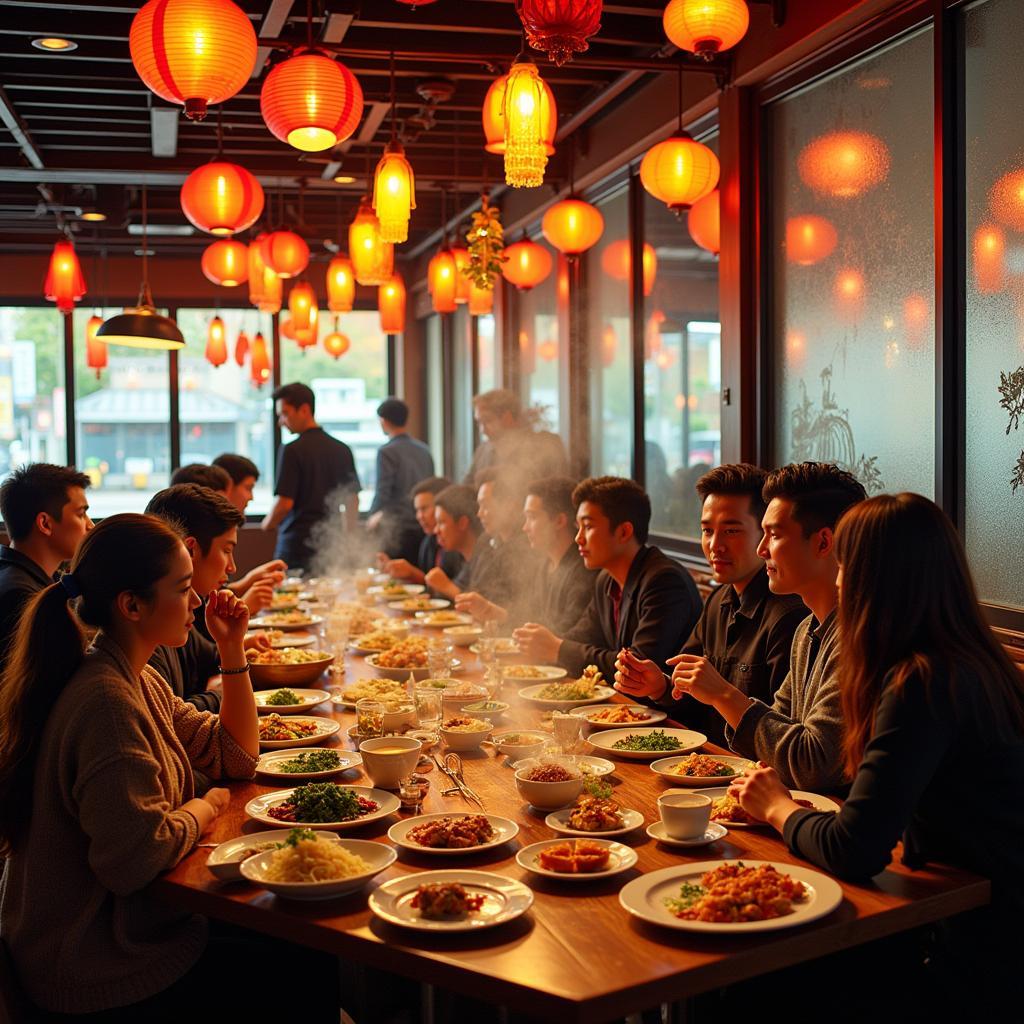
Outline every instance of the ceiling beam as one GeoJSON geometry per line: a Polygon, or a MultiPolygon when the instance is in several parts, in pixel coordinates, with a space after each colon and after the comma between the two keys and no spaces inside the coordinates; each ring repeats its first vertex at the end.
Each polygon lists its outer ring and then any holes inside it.
{"type": "MultiPolygon", "coordinates": [[[[261,39],[267,37],[277,37],[286,23],[295,0],[272,0],[260,26],[258,34],[261,39]]],[[[260,77],[270,52],[270,47],[262,44],[258,46],[255,63],[252,73],[251,78],[255,79],[260,77]]]]}
{"type": "Polygon", "coordinates": [[[25,157],[34,168],[41,170],[44,166],[42,158],[32,139],[28,128],[20,117],[3,88],[0,86],[0,118],[11,133],[25,157]]]}
{"type": "Polygon", "coordinates": [[[177,154],[179,112],[177,108],[153,107],[150,111],[151,150],[154,157],[165,158],[174,158],[177,154]]]}

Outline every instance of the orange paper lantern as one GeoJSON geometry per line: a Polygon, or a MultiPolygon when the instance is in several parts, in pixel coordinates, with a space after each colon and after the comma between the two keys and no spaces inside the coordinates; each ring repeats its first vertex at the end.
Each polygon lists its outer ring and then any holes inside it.
{"type": "MultiPolygon", "coordinates": [[[[505,154],[505,125],[503,109],[508,75],[502,75],[493,82],[486,95],[482,110],[482,120],[487,152],[495,154],[505,154]]],[[[557,107],[553,92],[543,79],[539,79],[542,88],[541,105],[541,132],[547,156],[555,154],[554,140],[557,129],[557,107]]]]}
{"type": "Polygon", "coordinates": [[[362,116],[364,103],[362,90],[352,72],[342,64],[320,53],[300,52],[274,67],[268,75],[261,91],[260,105],[264,120],[273,135],[300,150],[310,152],[325,150],[349,138],[355,130],[362,116]]]}
{"type": "Polygon", "coordinates": [[[542,220],[542,232],[547,241],[571,260],[598,242],[604,231],[604,219],[598,208],[577,198],[569,198],[555,204],[546,211],[542,220]]]}
{"type": "Polygon", "coordinates": [[[299,348],[303,351],[307,348],[315,347],[319,339],[318,308],[314,305],[310,311],[308,324],[305,328],[293,323],[293,336],[299,348]]]}
{"type": "Polygon", "coordinates": [[[553,268],[553,258],[549,251],[532,240],[526,239],[506,247],[505,252],[507,260],[502,266],[502,276],[522,291],[529,290],[541,283],[548,277],[553,268]]]}
{"type": "Polygon", "coordinates": [[[235,363],[242,368],[249,353],[250,345],[249,338],[245,331],[240,331],[237,338],[234,351],[235,363]]]}
{"type": "Polygon", "coordinates": [[[263,213],[265,202],[264,192],[258,180],[245,168],[231,162],[215,161],[197,168],[188,175],[180,190],[180,201],[182,209],[189,221],[200,230],[216,235],[229,235],[244,231],[253,225],[263,213]]]}
{"type": "Polygon", "coordinates": [[[572,59],[573,53],[585,52],[588,48],[588,39],[599,31],[603,4],[601,0],[523,0],[519,6],[519,13],[529,44],[533,49],[545,52],[556,65],[560,66],[572,59]]]}
{"type": "Polygon", "coordinates": [[[416,208],[415,193],[415,178],[412,166],[407,159],[400,143],[390,142],[375,171],[373,198],[373,207],[379,221],[381,239],[386,242],[399,243],[407,241],[411,211],[416,208]]]}
{"type": "Polygon", "coordinates": [[[670,0],[663,14],[663,26],[668,39],[679,48],[709,59],[719,52],[734,47],[746,34],[749,24],[749,12],[745,0],[670,0]]]}
{"type": "Polygon", "coordinates": [[[308,246],[300,236],[289,230],[277,230],[266,235],[261,242],[261,255],[264,262],[278,277],[288,279],[300,275],[307,267],[310,255],[308,246]]]}
{"type": "Polygon", "coordinates": [[[278,313],[281,309],[283,293],[283,285],[282,280],[271,268],[264,265],[263,273],[264,281],[261,298],[258,303],[258,307],[261,312],[272,314],[278,313]]]}
{"type": "Polygon", "coordinates": [[[470,315],[475,316],[489,315],[493,312],[494,298],[494,290],[480,287],[471,281],[468,309],[470,315]]]}
{"type": "Polygon", "coordinates": [[[44,285],[45,298],[56,303],[58,310],[65,314],[70,314],[74,307],[74,303],[86,295],[86,284],[72,241],[58,241],[54,245],[44,285]]]}
{"type": "Polygon", "coordinates": [[[217,240],[205,249],[201,259],[201,268],[204,275],[214,284],[226,287],[235,287],[248,280],[249,251],[245,244],[232,240],[217,240]]]}
{"type": "Polygon", "coordinates": [[[228,358],[225,327],[221,318],[217,316],[211,320],[208,329],[208,336],[205,357],[215,368],[224,364],[228,358]]]}
{"type": "Polygon", "coordinates": [[[860,196],[884,181],[889,172],[891,161],[888,149],[884,142],[876,136],[861,131],[840,131],[826,134],[809,143],[801,152],[798,159],[798,171],[801,179],[818,195],[843,199],[860,196]]]}
{"type": "MultiPolygon", "coordinates": [[[[631,242],[627,239],[620,239],[611,243],[602,250],[601,265],[605,273],[616,280],[628,282],[631,277],[631,242]]],[[[649,243],[644,243],[642,253],[643,292],[645,296],[651,295],[656,281],[657,271],[657,257],[654,249],[649,243]]]]}
{"type": "Polygon", "coordinates": [[[326,279],[328,298],[328,309],[332,312],[339,313],[352,311],[354,305],[355,289],[355,276],[351,261],[345,256],[336,256],[331,261],[327,270],[326,279]]]}
{"type": "Polygon", "coordinates": [[[357,282],[365,286],[378,286],[391,277],[394,270],[394,245],[383,241],[380,236],[379,220],[370,205],[368,198],[364,196],[349,229],[349,254],[357,282]]]}
{"type": "Polygon", "coordinates": [[[336,360],[346,353],[349,349],[351,345],[350,339],[338,330],[337,319],[336,316],[334,330],[325,337],[323,342],[325,350],[336,360]]]}
{"type": "Polygon", "coordinates": [[[1000,223],[1017,231],[1024,231],[1024,170],[1015,170],[998,179],[991,189],[989,197],[992,213],[1000,223]]]}
{"type": "Polygon", "coordinates": [[[456,302],[461,305],[469,302],[472,289],[472,279],[464,272],[469,268],[470,256],[468,249],[461,247],[454,247],[450,250],[455,258],[458,272],[456,286],[456,302]]]}
{"type": "Polygon", "coordinates": [[[150,0],[134,15],[129,34],[129,48],[132,61],[141,79],[152,92],[169,102],[184,106],[187,118],[201,121],[206,115],[208,105],[221,103],[238,93],[248,82],[255,65],[257,49],[256,35],[250,18],[230,0],[150,0]]]}
{"type": "Polygon", "coordinates": [[[108,365],[108,346],[95,336],[103,321],[102,317],[93,314],[88,321],[86,327],[86,364],[88,368],[95,370],[96,378],[100,379],[102,369],[108,365]]]}
{"type": "Polygon", "coordinates": [[[683,133],[654,146],[645,155],[641,163],[640,172],[641,181],[647,192],[668,205],[672,211],[684,211],[713,190],[718,182],[720,170],[718,158],[709,148],[683,133]]]}
{"type": "Polygon", "coordinates": [[[378,305],[382,331],[387,334],[402,334],[405,329],[406,307],[406,289],[402,276],[396,272],[390,279],[378,287],[378,305]]]}
{"type": "Polygon", "coordinates": [[[552,339],[547,339],[538,346],[537,353],[542,359],[549,362],[553,361],[557,358],[558,352],[558,342],[552,339]]]}
{"type": "Polygon", "coordinates": [[[831,254],[837,245],[838,237],[834,226],[827,219],[814,215],[800,215],[788,219],[786,225],[785,246],[788,260],[802,266],[810,266],[823,260],[831,254]]]}
{"type": "Polygon", "coordinates": [[[994,294],[1002,291],[1006,283],[1006,267],[1005,263],[1006,239],[1003,230],[997,225],[989,223],[980,226],[975,232],[973,238],[973,263],[975,287],[980,294],[994,294]]]}
{"type": "Polygon", "coordinates": [[[250,366],[251,381],[258,387],[270,380],[271,374],[271,366],[266,343],[262,333],[257,333],[252,342],[252,352],[250,366]]]}
{"type": "Polygon", "coordinates": [[[453,252],[447,247],[435,254],[428,266],[428,285],[432,300],[433,309],[439,313],[454,313],[456,309],[458,289],[458,266],[453,252]]]}
{"type": "Polygon", "coordinates": [[[716,255],[720,253],[720,191],[716,189],[693,205],[688,214],[687,224],[690,235],[699,246],[716,255]]]}
{"type": "Polygon", "coordinates": [[[291,317],[296,332],[304,331],[309,328],[313,317],[312,311],[317,308],[317,297],[311,285],[306,280],[299,280],[292,286],[289,296],[288,304],[291,317]]]}

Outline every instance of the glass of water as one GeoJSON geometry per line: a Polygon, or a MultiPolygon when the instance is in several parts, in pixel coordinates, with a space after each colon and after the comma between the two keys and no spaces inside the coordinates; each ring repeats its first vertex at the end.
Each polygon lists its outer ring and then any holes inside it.
{"type": "Polygon", "coordinates": [[[583,721],[581,717],[571,713],[555,711],[552,715],[552,722],[555,741],[560,751],[564,754],[570,754],[575,753],[579,745],[582,733],[583,721]]]}
{"type": "Polygon", "coordinates": [[[427,664],[430,678],[442,679],[451,678],[453,664],[453,646],[449,641],[443,638],[434,638],[429,641],[427,651],[427,664]]]}

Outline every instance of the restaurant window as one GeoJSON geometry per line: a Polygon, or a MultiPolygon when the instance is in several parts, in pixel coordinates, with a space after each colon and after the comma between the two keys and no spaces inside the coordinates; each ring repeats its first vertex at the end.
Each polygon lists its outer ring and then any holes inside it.
{"type": "Polygon", "coordinates": [[[632,476],[633,399],[633,365],[631,351],[630,285],[628,265],[629,241],[628,186],[622,183],[611,195],[593,201],[606,220],[602,240],[581,257],[582,269],[584,318],[591,370],[589,377],[590,441],[590,471],[592,475],[632,476]],[[626,252],[626,271],[622,266],[622,246],[626,252]]]}
{"type": "Polygon", "coordinates": [[[97,373],[86,366],[85,332],[89,318],[97,313],[104,319],[122,312],[119,307],[95,310],[89,306],[74,309],[76,465],[92,479],[89,495],[91,516],[103,517],[123,512],[143,512],[152,494],[168,485],[171,472],[169,360],[168,352],[113,345],[107,347],[108,365],[97,373]]]}
{"type": "Polygon", "coordinates": [[[0,479],[22,465],[33,462],[67,463],[65,414],[64,375],[63,316],[53,306],[47,307],[0,307],[0,479]]]}
{"type": "Polygon", "coordinates": [[[459,303],[454,314],[447,314],[452,332],[452,388],[453,442],[456,476],[461,478],[468,470],[472,460],[474,446],[473,387],[473,357],[472,318],[468,313],[467,305],[459,303]]]}
{"type": "MultiPolygon", "coordinates": [[[[564,260],[552,252],[552,270],[542,282],[531,289],[518,292],[518,339],[523,405],[537,410],[542,428],[558,433],[560,429],[560,363],[566,356],[567,339],[561,338],[560,327],[568,301],[568,280],[564,260]]],[[[537,239],[538,244],[551,251],[544,241],[537,239]]]]}
{"type": "Polygon", "coordinates": [[[930,28],[904,38],[769,107],[770,139],[766,171],[771,180],[765,211],[770,224],[771,318],[766,330],[772,346],[769,400],[773,416],[774,464],[811,459],[835,462],[853,472],[871,493],[906,490],[933,495],[935,438],[933,178],[933,42],[930,28]]]}
{"type": "Polygon", "coordinates": [[[496,320],[494,315],[484,315],[476,318],[477,342],[478,393],[482,393],[500,387],[501,373],[501,358],[496,331],[496,320]]]}
{"type": "MultiPolygon", "coordinates": [[[[652,531],[698,541],[701,505],[693,487],[700,476],[721,462],[720,410],[721,394],[720,325],[718,321],[718,257],[695,243],[688,232],[686,218],[677,218],[664,203],[644,192],[642,277],[644,330],[644,421],[646,488],[652,499],[652,531]]],[[[630,271],[630,250],[617,249],[614,265],[618,273],[630,271]]],[[[626,341],[609,335],[608,344],[618,346],[626,341]]],[[[717,152],[717,140],[703,140],[717,152]]]]}
{"type": "Polygon", "coordinates": [[[272,330],[271,317],[252,309],[178,309],[177,321],[187,345],[179,354],[180,461],[183,466],[192,463],[209,463],[220,454],[234,452],[255,462],[260,474],[247,514],[262,515],[269,511],[274,484],[272,388],[267,384],[258,389],[252,382],[248,363],[240,367],[234,357],[239,332],[244,331],[250,340],[259,332],[270,339],[272,330]],[[229,359],[215,368],[205,357],[209,323],[217,315],[224,323],[229,359]]]}
{"type": "Polygon", "coordinates": [[[426,357],[427,441],[434,459],[435,467],[440,476],[451,476],[452,469],[446,464],[445,453],[445,437],[444,366],[441,323],[441,315],[434,313],[424,320],[424,334],[426,341],[426,357]]]}
{"type": "Polygon", "coordinates": [[[1024,85],[1013,72],[1024,58],[1024,13],[1018,0],[988,0],[965,11],[966,232],[967,272],[966,307],[966,437],[964,529],[965,542],[981,598],[994,604],[1024,608],[1021,580],[1024,569],[1024,554],[1016,541],[1024,515],[1024,336],[1024,205],[1024,152],[1019,131],[1019,109],[1024,97],[1024,85]]]}
{"type": "MultiPolygon", "coordinates": [[[[376,453],[386,439],[380,429],[376,408],[388,394],[387,337],[381,332],[379,314],[375,311],[353,311],[338,317],[338,329],[351,341],[349,350],[336,360],[324,350],[322,344],[301,350],[295,342],[281,337],[281,383],[301,382],[311,387],[316,398],[315,420],[331,435],[346,443],[353,451],[361,484],[360,509],[365,512],[371,504],[376,486],[376,453]]],[[[334,316],[324,311],[320,311],[320,339],[334,329],[334,316]]],[[[282,428],[282,444],[292,440],[294,436],[282,428]]]]}

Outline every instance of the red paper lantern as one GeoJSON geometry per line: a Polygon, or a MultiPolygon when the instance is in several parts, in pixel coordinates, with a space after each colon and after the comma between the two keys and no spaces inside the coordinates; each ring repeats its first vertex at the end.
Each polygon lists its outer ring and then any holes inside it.
{"type": "Polygon", "coordinates": [[[251,379],[255,386],[260,387],[271,378],[271,367],[266,342],[261,332],[257,333],[252,342],[252,351],[250,367],[251,379]]]}
{"type": "Polygon", "coordinates": [[[363,94],[357,79],[346,66],[320,53],[305,51],[290,57],[272,69],[263,85],[260,102],[263,119],[274,136],[302,151],[313,152],[328,149],[349,138],[355,130],[362,116],[364,104],[363,94]]]}
{"type": "Polygon", "coordinates": [[[249,251],[247,245],[233,240],[218,240],[205,249],[201,260],[202,273],[213,283],[225,287],[235,287],[245,282],[248,278],[249,251]]]}
{"type": "Polygon", "coordinates": [[[58,310],[65,314],[71,314],[75,303],[86,294],[86,284],[72,241],[58,241],[54,245],[44,286],[44,295],[47,300],[56,302],[58,310]]]}
{"type": "Polygon", "coordinates": [[[221,318],[217,316],[209,323],[207,344],[205,354],[206,359],[215,367],[223,365],[228,359],[225,327],[221,318]]]}
{"type": "MultiPolygon", "coordinates": [[[[631,242],[627,239],[621,239],[613,242],[604,248],[601,258],[602,269],[613,279],[626,282],[631,279],[631,242]]],[[[645,296],[651,295],[656,281],[657,271],[657,257],[654,248],[648,243],[643,244],[642,259],[643,291],[645,296]]]]}
{"type": "Polygon", "coordinates": [[[310,255],[308,246],[300,236],[290,230],[277,230],[266,235],[261,243],[261,255],[265,264],[280,278],[288,279],[300,275],[307,267],[310,255]]]}
{"type": "Polygon", "coordinates": [[[720,171],[718,158],[708,147],[684,133],[672,137],[648,150],[641,163],[640,172],[641,181],[647,192],[663,202],[673,211],[685,211],[715,188],[718,182],[720,171]]]}
{"type": "Polygon", "coordinates": [[[798,159],[798,171],[801,179],[816,193],[823,196],[844,199],[860,196],[884,181],[889,172],[891,161],[888,149],[884,142],[876,136],[861,131],[840,131],[826,134],[809,143],[801,152],[798,159]]]}
{"type": "Polygon", "coordinates": [[[301,280],[292,285],[288,303],[292,321],[296,334],[309,329],[315,315],[313,311],[317,309],[317,297],[311,285],[307,281],[301,280]]]}
{"type": "Polygon", "coordinates": [[[558,342],[552,339],[547,339],[538,346],[537,353],[542,359],[549,362],[553,361],[557,358],[558,352],[558,342]]]}
{"type": "Polygon", "coordinates": [[[604,219],[598,208],[577,198],[569,198],[555,204],[546,211],[542,220],[542,232],[547,241],[571,260],[597,243],[604,231],[604,219]]]}
{"type": "Polygon", "coordinates": [[[827,219],[814,215],[800,215],[787,220],[786,227],[785,245],[788,260],[801,266],[810,266],[823,260],[831,254],[837,245],[838,237],[834,226],[827,219]]]}
{"type": "Polygon", "coordinates": [[[350,260],[344,256],[336,256],[331,261],[327,269],[326,278],[328,297],[328,310],[337,313],[348,312],[353,309],[355,292],[355,280],[354,269],[350,260]]]}
{"type": "Polygon", "coordinates": [[[248,82],[255,65],[257,49],[256,35],[249,17],[230,0],[149,0],[135,15],[130,29],[129,46],[132,61],[141,79],[150,90],[169,102],[184,106],[187,118],[201,121],[206,115],[208,105],[221,103],[238,93],[248,82]]]}
{"type": "Polygon", "coordinates": [[[283,285],[282,280],[271,268],[264,265],[263,272],[264,281],[262,295],[258,303],[258,307],[261,312],[272,314],[278,313],[281,309],[283,293],[283,285]]]}
{"type": "Polygon", "coordinates": [[[458,266],[453,252],[446,248],[437,252],[428,265],[428,285],[432,300],[433,309],[438,313],[454,313],[456,309],[458,289],[458,266]]]}
{"type": "Polygon", "coordinates": [[[720,253],[720,191],[716,189],[693,205],[688,214],[688,229],[692,238],[699,246],[716,255],[720,253]]]}
{"type": "Polygon", "coordinates": [[[494,296],[494,288],[481,288],[471,281],[470,296],[468,306],[469,314],[473,316],[489,315],[493,312],[494,296]]]}
{"type": "Polygon", "coordinates": [[[973,238],[973,263],[975,287],[980,294],[994,294],[1002,291],[1006,283],[1006,266],[1005,261],[1006,243],[1005,232],[997,225],[989,223],[980,226],[975,232],[973,238]]]}
{"type": "Polygon", "coordinates": [[[541,283],[548,277],[553,268],[553,257],[549,251],[532,240],[526,239],[506,247],[505,254],[508,258],[502,266],[502,276],[522,291],[529,290],[541,283]]]}
{"type": "Polygon", "coordinates": [[[406,307],[407,294],[402,276],[396,272],[390,279],[378,287],[378,305],[382,331],[387,334],[402,334],[405,329],[406,307]]]}
{"type": "Polygon", "coordinates": [[[301,328],[295,325],[294,332],[294,338],[300,350],[313,347],[318,343],[319,336],[318,311],[315,306],[310,312],[310,320],[307,327],[301,328]]]}
{"type": "Polygon", "coordinates": [[[246,359],[249,353],[250,345],[249,338],[245,331],[240,331],[237,338],[234,352],[234,356],[236,363],[239,367],[243,367],[246,359]]]}
{"type": "Polygon", "coordinates": [[[86,364],[88,368],[95,370],[96,378],[100,379],[102,369],[108,365],[108,346],[96,337],[96,333],[103,322],[103,318],[97,315],[92,315],[88,321],[86,327],[86,364]]]}
{"type": "Polygon", "coordinates": [[[554,63],[560,66],[572,59],[572,54],[584,52],[588,49],[588,39],[599,31],[602,11],[602,0],[522,0],[519,12],[530,46],[537,50],[545,52],[554,63]]]}
{"type": "Polygon", "coordinates": [[[216,161],[204,165],[191,172],[181,187],[180,196],[181,207],[189,221],[200,230],[216,235],[229,235],[244,231],[253,225],[263,213],[265,202],[264,192],[258,180],[245,168],[230,162],[216,161]]]}
{"type": "Polygon", "coordinates": [[[663,14],[663,26],[668,39],[681,49],[688,51],[709,59],[719,52],[734,47],[745,35],[749,25],[749,13],[745,0],[670,0],[663,14]]]}
{"type": "Polygon", "coordinates": [[[334,330],[324,338],[324,349],[336,360],[346,353],[349,349],[351,345],[350,339],[338,330],[338,318],[335,316],[334,330]]]}

